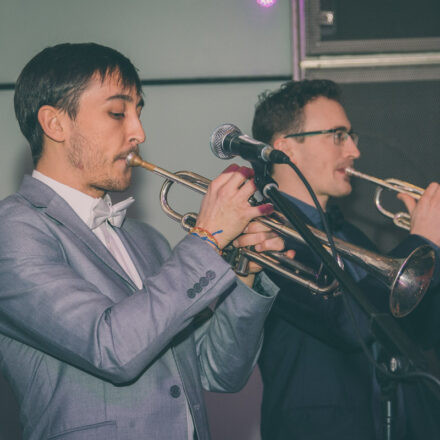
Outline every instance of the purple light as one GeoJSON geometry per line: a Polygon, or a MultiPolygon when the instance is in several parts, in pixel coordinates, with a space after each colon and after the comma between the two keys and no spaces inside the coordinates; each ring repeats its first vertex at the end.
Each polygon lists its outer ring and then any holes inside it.
{"type": "Polygon", "coordinates": [[[276,0],[257,0],[257,4],[263,7],[264,7],[268,8],[273,6],[276,2],[276,0]]]}

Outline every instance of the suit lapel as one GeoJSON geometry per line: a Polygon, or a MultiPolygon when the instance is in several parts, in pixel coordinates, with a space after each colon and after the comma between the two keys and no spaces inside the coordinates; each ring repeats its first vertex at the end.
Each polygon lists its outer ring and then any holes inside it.
{"type": "Polygon", "coordinates": [[[145,285],[146,279],[153,274],[154,269],[157,264],[157,256],[154,261],[150,260],[147,252],[141,252],[138,246],[135,238],[125,229],[124,225],[120,228],[115,228],[116,232],[123,243],[138,272],[143,284],[145,285]]]}
{"type": "Polygon", "coordinates": [[[108,250],[96,236],[78,216],[64,199],[59,196],[56,192],[40,181],[26,175],[19,192],[27,200],[46,215],[68,229],[94,254],[110,269],[115,272],[136,291],[136,287],[126,273],[108,250]]]}

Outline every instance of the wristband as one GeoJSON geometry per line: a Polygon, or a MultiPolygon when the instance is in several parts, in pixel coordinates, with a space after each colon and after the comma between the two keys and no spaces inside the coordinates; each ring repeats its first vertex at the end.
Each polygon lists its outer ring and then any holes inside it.
{"type": "Polygon", "coordinates": [[[219,230],[212,233],[202,228],[198,227],[194,227],[189,230],[189,234],[192,235],[197,236],[201,239],[210,243],[213,245],[221,256],[222,252],[219,246],[218,242],[214,236],[214,235],[219,234],[223,232],[223,230],[219,230]]]}

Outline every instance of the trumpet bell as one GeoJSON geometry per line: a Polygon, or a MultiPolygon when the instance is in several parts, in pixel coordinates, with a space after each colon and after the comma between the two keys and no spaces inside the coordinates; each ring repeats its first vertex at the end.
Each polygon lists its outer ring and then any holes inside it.
{"type": "Polygon", "coordinates": [[[393,316],[400,318],[405,316],[415,309],[424,296],[430,284],[434,272],[435,252],[429,245],[423,245],[414,250],[404,261],[400,267],[392,285],[390,294],[389,303],[393,316]]]}

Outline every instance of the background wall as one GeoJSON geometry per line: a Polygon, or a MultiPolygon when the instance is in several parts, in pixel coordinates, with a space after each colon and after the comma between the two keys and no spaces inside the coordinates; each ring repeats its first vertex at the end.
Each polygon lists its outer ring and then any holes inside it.
{"type": "MultiPolygon", "coordinates": [[[[249,134],[254,105],[262,90],[276,88],[292,75],[291,18],[290,0],[280,0],[271,8],[261,8],[252,0],[179,0],[144,1],[88,0],[0,0],[0,150],[0,199],[16,191],[24,173],[32,171],[30,152],[14,118],[12,85],[25,63],[44,47],[62,42],[82,42],[93,41],[114,47],[132,59],[145,83],[144,89],[146,104],[142,117],[148,139],[140,149],[144,158],[171,171],[182,169],[195,171],[207,177],[213,177],[229,164],[212,156],[209,147],[209,137],[217,125],[230,121],[249,134]]],[[[440,128],[440,78],[430,81],[418,81],[416,72],[412,82],[368,83],[368,73],[362,84],[343,84],[346,106],[355,129],[360,132],[362,157],[357,168],[380,177],[402,177],[424,187],[430,180],[439,180],[437,171],[440,128]]],[[[257,370],[243,391],[234,395],[207,394],[213,439],[258,440],[261,381],[257,370]]],[[[129,214],[156,226],[174,245],[184,234],[175,223],[164,216],[158,202],[161,179],[137,169],[130,193],[137,199],[129,214]]],[[[354,195],[343,201],[345,211],[351,219],[375,239],[384,250],[392,246],[402,235],[376,213],[372,205],[370,185],[356,183],[354,195]]],[[[4,379],[0,377],[0,440],[19,440],[17,406],[4,379]]],[[[180,211],[197,210],[200,197],[177,187],[171,197],[180,211]]],[[[317,0],[293,0],[293,5],[317,4],[317,0]]],[[[347,81],[347,70],[339,77],[333,68],[331,78],[347,81]]],[[[312,75],[324,77],[331,72],[315,71],[312,75]]]]}

